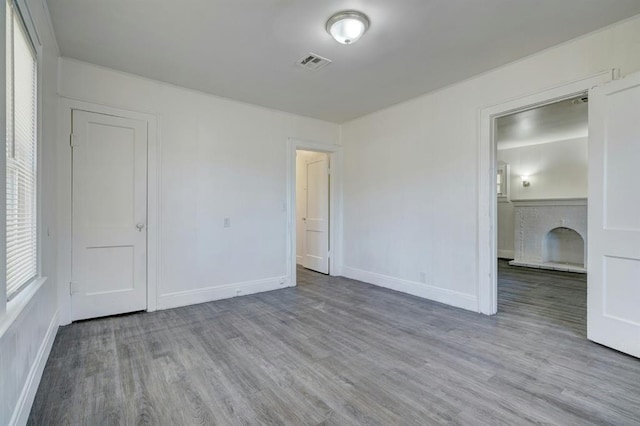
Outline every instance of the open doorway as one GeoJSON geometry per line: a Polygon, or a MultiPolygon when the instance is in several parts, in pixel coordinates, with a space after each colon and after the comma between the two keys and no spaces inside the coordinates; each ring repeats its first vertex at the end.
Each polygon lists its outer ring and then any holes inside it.
{"type": "Polygon", "coordinates": [[[588,163],[588,99],[586,94],[569,99],[504,116],[496,119],[498,242],[498,257],[510,260],[512,265],[544,269],[585,273],[587,225],[588,163]]]}
{"type": "Polygon", "coordinates": [[[288,282],[293,286],[298,284],[299,267],[305,272],[305,277],[315,274],[314,269],[334,277],[341,274],[341,248],[340,239],[336,238],[341,229],[341,180],[342,146],[327,144],[293,138],[289,138],[287,145],[287,244],[288,252],[287,269],[289,273],[288,282]],[[314,204],[309,207],[306,194],[302,188],[310,189],[314,204]],[[309,182],[313,183],[313,187],[309,188],[309,182]],[[300,265],[306,265],[309,269],[300,265]]]}
{"type": "MultiPolygon", "coordinates": [[[[640,151],[636,142],[640,136],[640,125],[636,112],[640,106],[640,73],[620,78],[615,69],[482,109],[479,112],[480,145],[478,175],[479,188],[478,209],[478,311],[492,316],[498,311],[497,176],[496,122],[499,118],[588,94],[589,126],[588,149],[588,234],[583,240],[588,243],[586,323],[587,339],[640,358],[640,345],[637,337],[640,331],[640,318],[637,307],[640,293],[637,283],[640,276],[640,256],[637,249],[640,240],[639,223],[640,199],[634,189],[635,180],[629,178],[637,168],[640,151]]],[[[556,228],[552,229],[545,244],[546,256],[555,256],[550,263],[576,264],[576,258],[558,258],[558,253],[580,246],[580,241],[575,234],[565,231],[566,223],[561,221],[556,228]],[[564,247],[556,247],[559,240],[563,240],[564,247]]],[[[566,314],[556,310],[562,314],[555,319],[547,314],[547,332],[558,332],[555,322],[566,314]]],[[[514,318],[540,330],[536,318],[519,317],[514,318]]],[[[537,269],[543,273],[575,277],[577,273],[537,269]]],[[[520,185],[533,184],[530,180],[520,177],[520,185]]],[[[550,313],[541,308],[539,313],[550,313]]]]}
{"type": "Polygon", "coordinates": [[[545,105],[532,107],[499,117],[495,121],[497,221],[498,293],[498,311],[530,317],[539,317],[538,322],[552,316],[557,324],[563,326],[586,338],[586,274],[588,170],[588,97],[586,92],[545,105]]]}
{"type": "MultiPolygon", "coordinates": [[[[478,224],[479,228],[478,241],[478,312],[491,315],[498,313],[498,214],[497,172],[496,122],[499,118],[520,112],[526,111],[589,94],[589,114],[594,116],[593,88],[609,83],[617,75],[616,70],[608,70],[571,82],[483,108],[479,112],[479,128],[480,138],[478,172],[479,197],[478,202],[478,224]]],[[[602,141],[591,134],[589,140],[589,152],[601,147],[602,141]]],[[[593,168],[590,163],[589,172],[589,181],[595,180],[592,175],[593,168]]],[[[594,163],[594,157],[590,154],[590,162],[594,163]]],[[[590,127],[595,123],[590,117],[590,127]]],[[[589,188],[590,194],[594,189],[590,184],[589,188]]],[[[522,181],[518,185],[524,185],[522,181]]]]}

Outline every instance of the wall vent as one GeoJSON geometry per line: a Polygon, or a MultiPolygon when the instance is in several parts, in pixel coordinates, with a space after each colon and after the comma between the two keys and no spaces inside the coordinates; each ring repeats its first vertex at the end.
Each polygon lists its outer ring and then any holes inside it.
{"type": "Polygon", "coordinates": [[[332,61],[326,58],[320,56],[313,53],[309,53],[297,61],[297,65],[303,68],[311,70],[316,71],[330,64],[332,61]]]}

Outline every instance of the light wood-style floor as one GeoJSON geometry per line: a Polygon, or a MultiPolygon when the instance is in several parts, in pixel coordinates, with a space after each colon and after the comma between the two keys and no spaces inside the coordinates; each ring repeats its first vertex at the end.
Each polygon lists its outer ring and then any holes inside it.
{"type": "Polygon", "coordinates": [[[408,425],[440,424],[517,425],[547,423],[563,425],[640,424],[640,361],[586,340],[585,319],[585,278],[580,275],[520,269],[500,263],[500,313],[491,318],[343,278],[333,278],[301,270],[298,287],[160,312],[137,314],[76,323],[59,329],[28,423],[50,425],[152,424],[156,425],[229,424],[349,425],[353,424],[408,425]]]}

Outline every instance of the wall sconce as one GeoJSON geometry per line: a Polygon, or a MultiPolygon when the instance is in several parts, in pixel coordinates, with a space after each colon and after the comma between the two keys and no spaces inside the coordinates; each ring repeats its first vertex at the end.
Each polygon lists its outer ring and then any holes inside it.
{"type": "Polygon", "coordinates": [[[522,186],[525,187],[529,187],[530,185],[529,176],[523,175],[522,177],[521,175],[522,182],[522,186]]]}

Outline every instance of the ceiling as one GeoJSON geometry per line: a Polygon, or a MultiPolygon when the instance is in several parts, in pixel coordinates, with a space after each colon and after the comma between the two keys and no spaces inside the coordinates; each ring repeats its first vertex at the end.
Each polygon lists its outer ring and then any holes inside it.
{"type": "Polygon", "coordinates": [[[451,84],[639,13],[640,0],[268,0],[47,0],[62,56],[68,57],[213,94],[280,110],[340,123],[451,84]],[[334,13],[346,9],[358,9],[369,16],[372,26],[358,43],[348,46],[338,44],[324,30],[325,21],[334,13]],[[334,63],[316,72],[296,67],[295,62],[310,52],[329,58],[334,63]]]}
{"type": "Polygon", "coordinates": [[[496,122],[496,141],[498,150],[507,149],[586,137],[588,136],[588,103],[581,101],[582,97],[567,100],[498,118],[496,122]]]}

